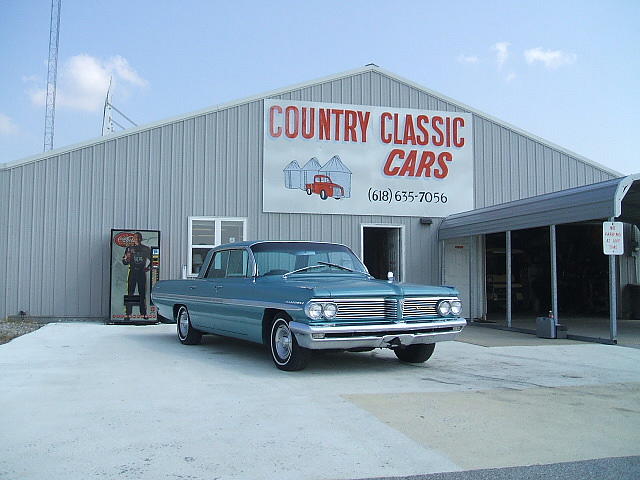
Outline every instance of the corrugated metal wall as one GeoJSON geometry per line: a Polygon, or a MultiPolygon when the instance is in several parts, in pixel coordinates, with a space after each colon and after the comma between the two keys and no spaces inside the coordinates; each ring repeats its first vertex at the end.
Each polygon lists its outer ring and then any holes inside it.
{"type": "MultiPolygon", "coordinates": [[[[108,140],[101,139],[82,148],[0,170],[0,184],[4,201],[0,208],[0,221],[7,226],[0,235],[0,269],[0,317],[17,314],[22,309],[35,316],[70,317],[106,317],[108,313],[110,229],[115,228],[156,229],[161,231],[162,278],[177,278],[188,254],[187,222],[189,216],[247,217],[247,234],[249,239],[309,239],[341,242],[360,252],[360,230],[363,223],[404,225],[406,254],[405,280],[428,283],[439,282],[439,251],[436,234],[439,221],[430,226],[420,225],[418,217],[346,216],[262,213],[263,103],[261,99],[149,128],[108,140]]],[[[612,178],[611,174],[474,114],[475,204],[476,208],[612,178]]],[[[367,71],[289,91],[273,98],[455,111],[465,110],[377,71],[367,71]]],[[[472,296],[478,304],[482,286],[472,283],[472,296]]],[[[470,268],[478,283],[481,266],[476,262],[470,268]]]]}

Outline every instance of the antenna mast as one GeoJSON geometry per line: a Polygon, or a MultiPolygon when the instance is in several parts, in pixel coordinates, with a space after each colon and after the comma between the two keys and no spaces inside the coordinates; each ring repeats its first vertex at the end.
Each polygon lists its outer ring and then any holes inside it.
{"type": "Polygon", "coordinates": [[[111,103],[112,97],[111,92],[112,78],[110,78],[109,85],[105,99],[103,113],[102,132],[102,136],[108,135],[115,132],[114,124],[122,130],[124,130],[131,127],[130,126],[137,126],[137,124],[111,103]],[[124,126],[113,118],[112,110],[116,112],[131,125],[128,127],[124,126]]]}
{"type": "Polygon", "coordinates": [[[44,152],[53,149],[54,126],[56,87],[58,56],[61,0],[52,0],[51,5],[50,37],[49,42],[49,50],[46,99],[45,125],[44,136],[44,152]]]}
{"type": "Polygon", "coordinates": [[[105,99],[104,107],[103,112],[102,135],[103,136],[107,135],[114,132],[114,125],[112,117],[111,106],[111,89],[112,77],[110,77],[108,90],[105,99]]]}

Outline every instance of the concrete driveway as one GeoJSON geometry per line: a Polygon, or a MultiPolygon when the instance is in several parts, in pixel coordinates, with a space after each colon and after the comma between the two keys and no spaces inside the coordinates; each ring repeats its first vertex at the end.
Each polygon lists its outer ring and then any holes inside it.
{"type": "Polygon", "coordinates": [[[172,325],[142,327],[89,324],[53,324],[0,346],[0,479],[85,479],[89,478],[176,479],[339,479],[404,475],[588,459],[640,454],[640,349],[577,343],[485,347],[461,341],[439,344],[433,358],[423,365],[400,364],[391,352],[320,354],[304,372],[279,372],[261,347],[216,337],[205,337],[204,344],[189,348],[178,343],[172,325]]]}

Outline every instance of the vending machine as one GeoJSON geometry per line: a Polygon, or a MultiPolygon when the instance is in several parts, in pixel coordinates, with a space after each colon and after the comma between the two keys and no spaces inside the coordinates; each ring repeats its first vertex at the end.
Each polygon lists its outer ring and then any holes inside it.
{"type": "Polygon", "coordinates": [[[134,230],[112,229],[110,247],[111,254],[110,283],[110,310],[109,323],[140,324],[150,324],[158,322],[157,308],[152,304],[150,293],[152,288],[159,279],[160,271],[160,232],[153,230],[134,230]]]}

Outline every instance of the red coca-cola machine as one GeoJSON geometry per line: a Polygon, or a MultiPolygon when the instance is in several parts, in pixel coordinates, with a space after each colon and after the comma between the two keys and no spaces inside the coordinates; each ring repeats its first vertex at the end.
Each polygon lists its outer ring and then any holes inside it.
{"type": "Polygon", "coordinates": [[[155,230],[112,229],[110,247],[111,254],[110,281],[110,306],[109,323],[138,324],[152,324],[158,322],[157,308],[152,304],[150,296],[151,289],[159,279],[160,269],[160,232],[155,230]]]}

